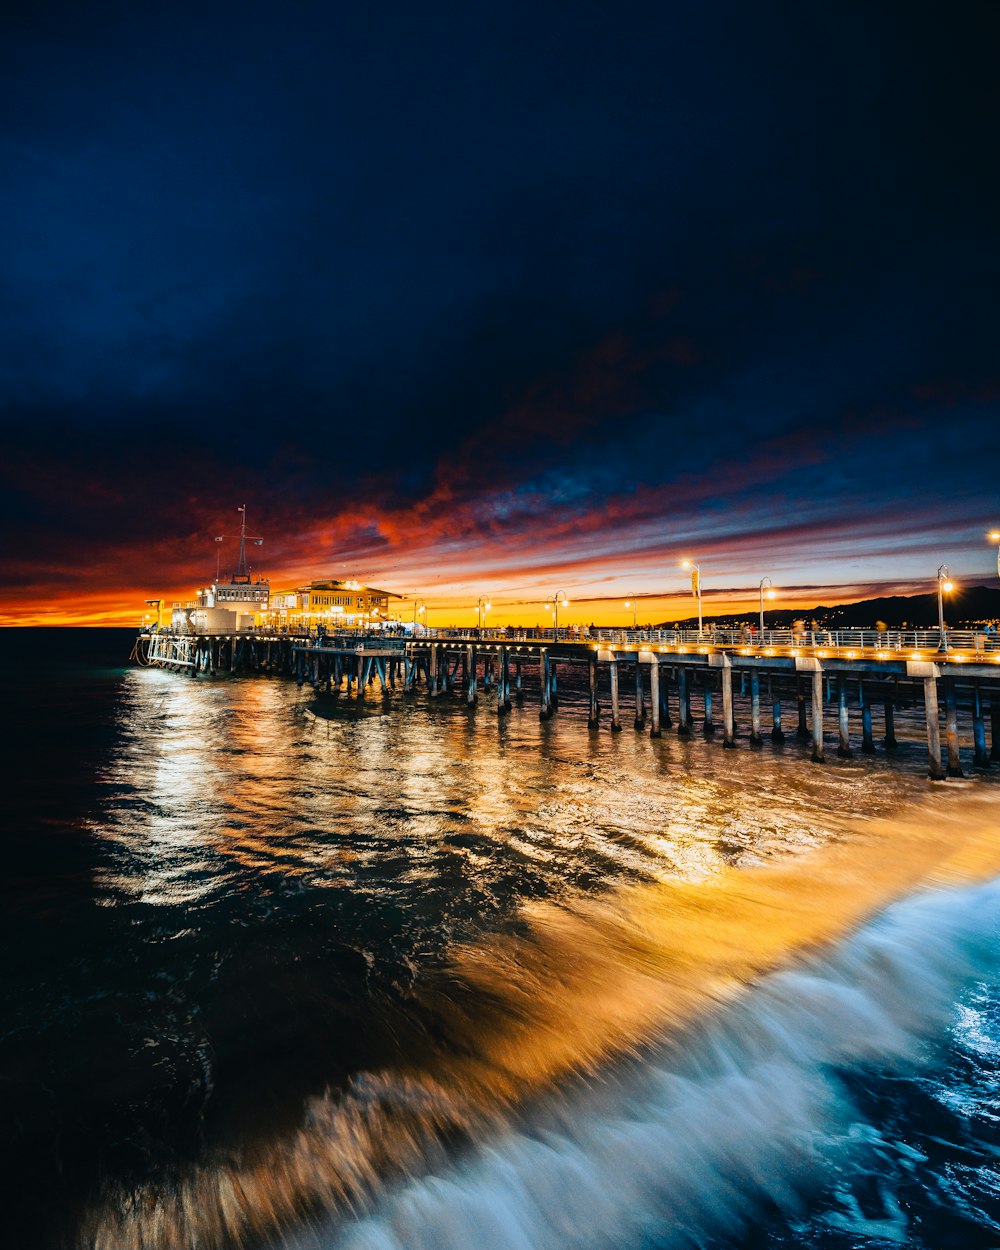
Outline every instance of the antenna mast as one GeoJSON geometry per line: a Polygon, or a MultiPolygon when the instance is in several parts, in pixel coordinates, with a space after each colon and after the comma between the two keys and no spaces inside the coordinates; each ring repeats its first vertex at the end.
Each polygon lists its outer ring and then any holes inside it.
{"type": "MultiPolygon", "coordinates": [[[[214,541],[220,545],[225,539],[239,537],[239,549],[237,569],[234,577],[235,581],[249,581],[249,573],[246,561],[246,542],[248,538],[257,546],[262,546],[263,538],[259,536],[248,535],[246,529],[246,504],[238,506],[238,511],[241,515],[241,527],[239,535],[223,535],[215,537],[214,541]]],[[[221,552],[217,552],[217,573],[216,580],[219,581],[219,569],[221,552]]]]}

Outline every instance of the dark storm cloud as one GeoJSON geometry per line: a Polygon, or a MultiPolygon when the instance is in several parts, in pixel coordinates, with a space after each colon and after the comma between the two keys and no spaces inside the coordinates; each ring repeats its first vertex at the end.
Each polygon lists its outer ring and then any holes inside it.
{"type": "MultiPolygon", "coordinates": [[[[153,541],[181,554],[246,494],[283,553],[317,533],[367,559],[399,547],[390,568],[402,568],[420,533],[448,533],[474,564],[486,545],[518,537],[557,567],[611,523],[616,541],[645,551],[644,517],[693,544],[773,532],[775,507],[838,526],[874,509],[896,530],[913,521],[969,549],[995,492],[997,339],[995,12],[988,7],[845,6],[832,13],[785,6],[540,6],[30,6],[8,24],[0,53],[4,251],[0,314],[0,402],[9,576],[30,583],[32,567],[92,566],[94,580],[115,585],[153,541]]],[[[801,537],[800,572],[816,551],[801,537]]]]}

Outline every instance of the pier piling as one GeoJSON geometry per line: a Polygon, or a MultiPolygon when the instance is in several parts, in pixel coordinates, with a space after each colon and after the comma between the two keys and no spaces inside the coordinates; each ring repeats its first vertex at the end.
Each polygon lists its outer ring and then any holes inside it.
{"type": "Polygon", "coordinates": [[[825,763],[823,725],[824,707],[823,671],[817,660],[813,662],[817,665],[813,672],[812,683],[812,762],[825,763]]]}
{"type": "Polygon", "coordinates": [[[838,674],[836,680],[838,711],[838,756],[842,758],[851,758],[852,754],[849,733],[849,717],[846,680],[842,674],[838,674]]]}
{"type": "Polygon", "coordinates": [[[945,699],[945,713],[947,760],[947,776],[960,779],[964,774],[961,767],[957,718],[957,704],[954,680],[947,676],[943,680],[945,699]]]}
{"type": "Polygon", "coordinates": [[[650,701],[651,723],[650,738],[657,738],[661,737],[660,716],[661,707],[660,700],[660,676],[658,660],[654,657],[650,667],[650,701]]]}
{"type": "Polygon", "coordinates": [[[759,675],[755,667],[750,674],[751,694],[751,725],[750,746],[755,747],[760,747],[762,743],[761,730],[761,708],[759,675]]]}
{"type": "Polygon", "coordinates": [[[976,681],[973,688],[973,728],[974,750],[973,767],[978,770],[985,770],[989,768],[990,760],[986,745],[986,734],[982,695],[980,683],[976,681]]]}
{"type": "Polygon", "coordinates": [[[619,682],[618,661],[612,658],[609,663],[609,675],[611,695],[612,714],[611,727],[611,732],[621,732],[621,726],[619,712],[619,682]]]}
{"type": "Polygon", "coordinates": [[[722,667],[722,694],[724,729],[724,748],[731,749],[735,747],[735,725],[733,701],[733,687],[732,683],[733,671],[727,656],[723,656],[724,663],[722,667]]]}
{"type": "Polygon", "coordinates": [[[785,736],[782,729],[781,718],[781,708],[780,697],[774,692],[772,679],[769,675],[768,680],[769,693],[772,703],[772,725],[771,738],[773,743],[779,744],[784,742],[785,736]]]}
{"type": "Polygon", "coordinates": [[[928,749],[928,767],[929,777],[933,780],[945,780],[945,775],[942,764],[939,721],[939,714],[936,676],[925,676],[924,681],[924,695],[926,726],[928,749]]]}
{"type": "Polygon", "coordinates": [[[687,737],[690,733],[690,702],[686,666],[680,665],[677,675],[678,691],[678,718],[677,735],[687,737]]]}

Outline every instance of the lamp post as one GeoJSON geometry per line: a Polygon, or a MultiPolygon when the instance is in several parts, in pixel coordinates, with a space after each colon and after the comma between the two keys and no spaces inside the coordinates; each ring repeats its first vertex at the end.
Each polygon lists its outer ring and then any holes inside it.
{"type": "Polygon", "coordinates": [[[764,619],[764,596],[765,588],[768,588],[767,597],[773,599],[775,594],[771,578],[766,576],[761,579],[759,587],[760,595],[760,612],[759,616],[761,637],[763,635],[765,626],[764,619]]]}
{"type": "Polygon", "coordinates": [[[944,618],[944,610],[943,597],[945,593],[950,593],[954,588],[949,576],[948,567],[944,564],[938,567],[937,576],[938,610],[939,622],[939,644],[937,649],[939,653],[946,653],[948,649],[947,637],[944,618]]]}
{"type": "Polygon", "coordinates": [[[488,612],[492,607],[487,596],[480,596],[477,603],[478,615],[478,627],[480,631],[483,629],[483,622],[484,612],[488,612]]]}
{"type": "Polygon", "coordinates": [[[631,605],[633,612],[633,631],[635,631],[637,627],[636,621],[637,617],[637,597],[633,594],[630,598],[626,600],[624,605],[627,610],[631,605]]]}
{"type": "Polygon", "coordinates": [[[998,577],[1000,577],[1000,530],[994,530],[989,535],[990,541],[997,543],[997,569],[998,577]]]}
{"type": "Polygon", "coordinates": [[[697,598],[698,606],[698,631],[700,636],[703,631],[702,592],[700,566],[685,559],[682,563],[682,568],[691,568],[692,594],[697,598]]]}
{"type": "Polygon", "coordinates": [[[413,622],[414,634],[416,630],[418,615],[424,615],[426,626],[426,604],[422,601],[414,601],[413,618],[413,622]]]}
{"type": "Polygon", "coordinates": [[[554,636],[557,641],[559,628],[558,621],[558,611],[560,602],[565,606],[569,606],[570,602],[565,592],[561,590],[556,592],[551,602],[546,602],[545,605],[546,610],[552,609],[554,617],[554,636]]]}

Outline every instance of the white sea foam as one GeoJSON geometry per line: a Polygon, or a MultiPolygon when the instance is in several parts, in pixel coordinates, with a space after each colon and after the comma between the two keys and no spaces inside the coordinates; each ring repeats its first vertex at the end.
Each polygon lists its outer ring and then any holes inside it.
{"type": "MultiPolygon", "coordinates": [[[[873,1148],[873,1134],[860,1124],[837,1071],[867,1065],[883,1069],[916,1067],[933,1039],[943,1037],[962,986],[970,977],[993,979],[1000,965],[994,938],[1000,910],[1000,879],[976,888],[926,893],[897,904],[826,957],[766,977],[743,1001],[709,1026],[689,1033],[682,1044],[646,1056],[596,1090],[547,1101],[533,1118],[445,1171],[400,1185],[356,1222],[310,1229],[280,1244],[300,1250],[572,1250],[642,1244],[649,1236],[657,1246],[694,1246],[710,1234],[735,1234],[755,1212],[775,1206],[791,1217],[840,1160],[873,1148]]],[[[879,1225],[880,1236],[898,1241],[905,1237],[905,1215],[896,1208],[879,1225]]]]}

